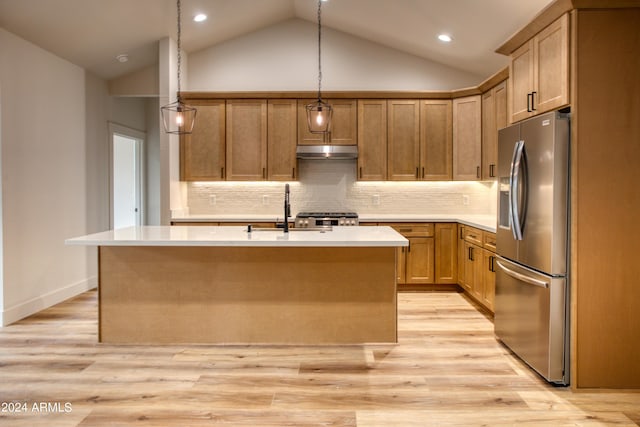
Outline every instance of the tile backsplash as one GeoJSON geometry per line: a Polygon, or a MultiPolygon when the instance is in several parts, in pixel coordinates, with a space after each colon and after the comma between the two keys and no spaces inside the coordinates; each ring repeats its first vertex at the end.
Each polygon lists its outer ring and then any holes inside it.
{"type": "MultiPolygon", "coordinates": [[[[495,182],[464,182],[454,181],[432,182],[357,182],[356,177],[356,160],[299,160],[299,181],[291,181],[291,203],[293,216],[300,211],[335,211],[352,210],[362,214],[466,214],[495,215],[497,204],[497,191],[495,182]]],[[[284,182],[196,182],[187,184],[188,213],[197,215],[244,214],[281,216],[284,193],[284,182]]]]}

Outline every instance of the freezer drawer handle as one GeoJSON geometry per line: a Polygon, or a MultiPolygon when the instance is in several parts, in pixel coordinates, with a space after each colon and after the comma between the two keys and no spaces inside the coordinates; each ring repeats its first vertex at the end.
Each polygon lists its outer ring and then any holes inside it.
{"type": "Polygon", "coordinates": [[[533,285],[545,288],[549,288],[549,283],[545,281],[538,280],[527,276],[512,270],[506,267],[497,259],[496,263],[505,273],[523,282],[533,285]]]}

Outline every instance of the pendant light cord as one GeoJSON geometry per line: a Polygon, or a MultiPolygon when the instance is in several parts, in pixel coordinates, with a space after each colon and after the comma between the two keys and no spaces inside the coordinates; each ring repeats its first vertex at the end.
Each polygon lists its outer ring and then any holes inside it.
{"type": "Polygon", "coordinates": [[[181,0],[177,0],[177,93],[177,97],[180,101],[181,83],[181,0]]]}
{"type": "Polygon", "coordinates": [[[321,8],[322,0],[318,0],[318,8],[317,12],[318,26],[318,100],[321,101],[321,85],[322,79],[321,56],[321,8]]]}

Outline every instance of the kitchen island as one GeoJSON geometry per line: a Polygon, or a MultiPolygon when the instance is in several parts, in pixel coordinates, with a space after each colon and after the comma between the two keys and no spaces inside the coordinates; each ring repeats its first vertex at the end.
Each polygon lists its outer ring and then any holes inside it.
{"type": "Polygon", "coordinates": [[[66,244],[98,246],[99,316],[99,341],[108,343],[163,344],[188,343],[224,344],[335,344],[397,342],[396,247],[408,246],[408,240],[389,227],[334,227],[331,231],[293,229],[288,233],[278,230],[255,230],[248,232],[246,227],[144,226],[107,231],[67,240],[66,244]]]}

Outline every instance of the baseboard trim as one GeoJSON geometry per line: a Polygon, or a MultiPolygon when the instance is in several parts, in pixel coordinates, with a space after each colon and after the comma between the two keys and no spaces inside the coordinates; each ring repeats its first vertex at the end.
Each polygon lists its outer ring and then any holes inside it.
{"type": "Polygon", "coordinates": [[[0,312],[0,324],[2,327],[7,326],[22,319],[89,290],[97,287],[97,276],[93,276],[84,280],[77,282],[56,290],[21,303],[0,312]]]}

